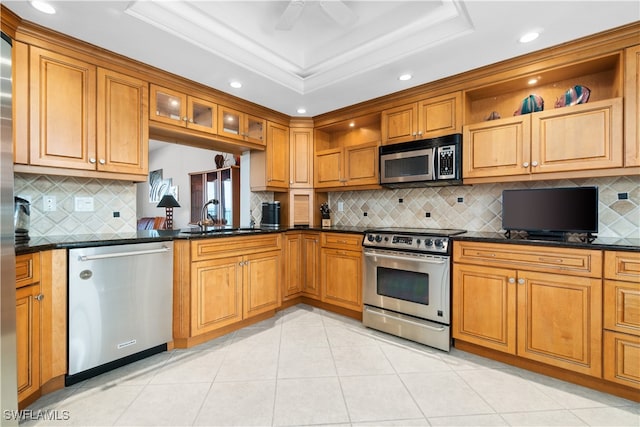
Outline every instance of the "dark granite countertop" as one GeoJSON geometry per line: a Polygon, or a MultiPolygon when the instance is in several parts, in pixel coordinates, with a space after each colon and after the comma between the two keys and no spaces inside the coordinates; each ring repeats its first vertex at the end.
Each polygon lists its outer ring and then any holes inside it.
{"type": "Polygon", "coordinates": [[[496,243],[518,244],[544,246],[562,247],[588,249],[605,250],[617,250],[640,251],[640,238],[629,238],[599,237],[591,242],[584,242],[577,239],[571,239],[567,241],[544,240],[527,238],[526,236],[518,235],[508,238],[503,233],[495,232],[475,232],[471,231],[461,235],[454,236],[454,240],[463,241],[474,241],[496,243]]]}
{"type": "MultiPolygon", "coordinates": [[[[126,233],[108,234],[92,234],[34,237],[26,244],[16,246],[16,254],[32,253],[45,250],[138,243],[184,239],[193,240],[197,239],[229,237],[302,230],[361,234],[374,227],[359,227],[345,226],[319,227],[264,228],[228,230],[219,230],[207,233],[187,233],[182,230],[149,230],[126,233]]],[[[507,238],[503,233],[493,232],[478,232],[470,231],[464,234],[454,236],[453,239],[459,241],[473,241],[516,244],[594,249],[603,250],[619,250],[640,251],[640,238],[625,238],[599,237],[590,243],[578,241],[553,241],[529,239],[521,236],[507,238]]]]}
{"type": "Polygon", "coordinates": [[[305,227],[250,229],[242,228],[235,230],[218,230],[206,233],[184,232],[189,229],[163,230],[141,230],[133,232],[108,234],[88,234],[33,237],[25,244],[16,245],[16,254],[22,254],[54,249],[63,249],[96,246],[106,246],[113,245],[184,239],[193,240],[198,239],[230,237],[302,230],[317,231],[326,231],[344,233],[364,233],[365,227],[321,227],[305,227]]]}

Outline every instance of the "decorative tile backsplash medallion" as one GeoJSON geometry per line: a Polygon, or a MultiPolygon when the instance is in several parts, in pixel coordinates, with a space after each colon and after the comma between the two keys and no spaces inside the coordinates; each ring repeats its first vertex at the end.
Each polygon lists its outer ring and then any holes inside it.
{"type": "Polygon", "coordinates": [[[15,173],[14,194],[31,200],[30,236],[49,236],[75,234],[93,234],[134,232],[136,228],[136,185],[129,181],[111,180],[15,173]],[[93,211],[88,212],[76,211],[75,197],[83,197],[87,208],[93,200],[93,211]],[[55,197],[55,211],[44,211],[43,199],[46,195],[55,197]],[[114,212],[118,212],[120,217],[114,217],[114,212]]]}
{"type": "Polygon", "coordinates": [[[501,232],[501,194],[504,189],[586,186],[597,186],[599,190],[599,237],[611,237],[640,238],[640,176],[619,177],[512,183],[467,185],[463,186],[415,188],[344,192],[334,192],[329,194],[329,204],[332,211],[332,217],[334,225],[374,227],[415,227],[438,228],[461,228],[473,231],[490,232],[501,232]],[[627,193],[628,199],[619,200],[619,193],[627,193]],[[343,212],[337,212],[338,202],[343,202],[343,212]]]}

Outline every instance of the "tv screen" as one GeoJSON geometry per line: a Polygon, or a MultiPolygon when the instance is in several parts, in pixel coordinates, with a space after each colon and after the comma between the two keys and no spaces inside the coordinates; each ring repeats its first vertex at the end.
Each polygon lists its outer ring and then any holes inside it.
{"type": "Polygon", "coordinates": [[[572,188],[559,188],[504,190],[502,194],[502,223],[503,229],[508,231],[512,230],[544,233],[548,232],[555,233],[571,232],[576,233],[598,233],[598,187],[574,187],[572,188]]]}

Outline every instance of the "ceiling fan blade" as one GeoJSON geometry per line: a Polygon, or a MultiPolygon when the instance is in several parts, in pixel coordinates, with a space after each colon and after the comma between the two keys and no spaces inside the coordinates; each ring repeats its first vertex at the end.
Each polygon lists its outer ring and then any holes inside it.
{"type": "Polygon", "coordinates": [[[275,27],[278,30],[291,30],[295,23],[298,19],[303,11],[304,5],[304,0],[292,0],[288,5],[284,12],[280,17],[275,27]]]}
{"type": "Polygon", "coordinates": [[[324,11],[331,18],[341,26],[345,27],[350,25],[356,22],[358,18],[356,14],[342,1],[338,0],[328,0],[326,1],[320,1],[319,4],[324,11]]]}

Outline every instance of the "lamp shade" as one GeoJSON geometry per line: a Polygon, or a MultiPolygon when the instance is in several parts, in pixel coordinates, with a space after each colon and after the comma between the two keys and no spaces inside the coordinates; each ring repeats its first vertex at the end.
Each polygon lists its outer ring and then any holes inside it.
{"type": "Polygon", "coordinates": [[[158,207],[165,207],[165,208],[169,207],[173,208],[174,207],[180,207],[179,203],[177,201],[173,196],[169,194],[165,194],[160,201],[157,206],[158,207]]]}

